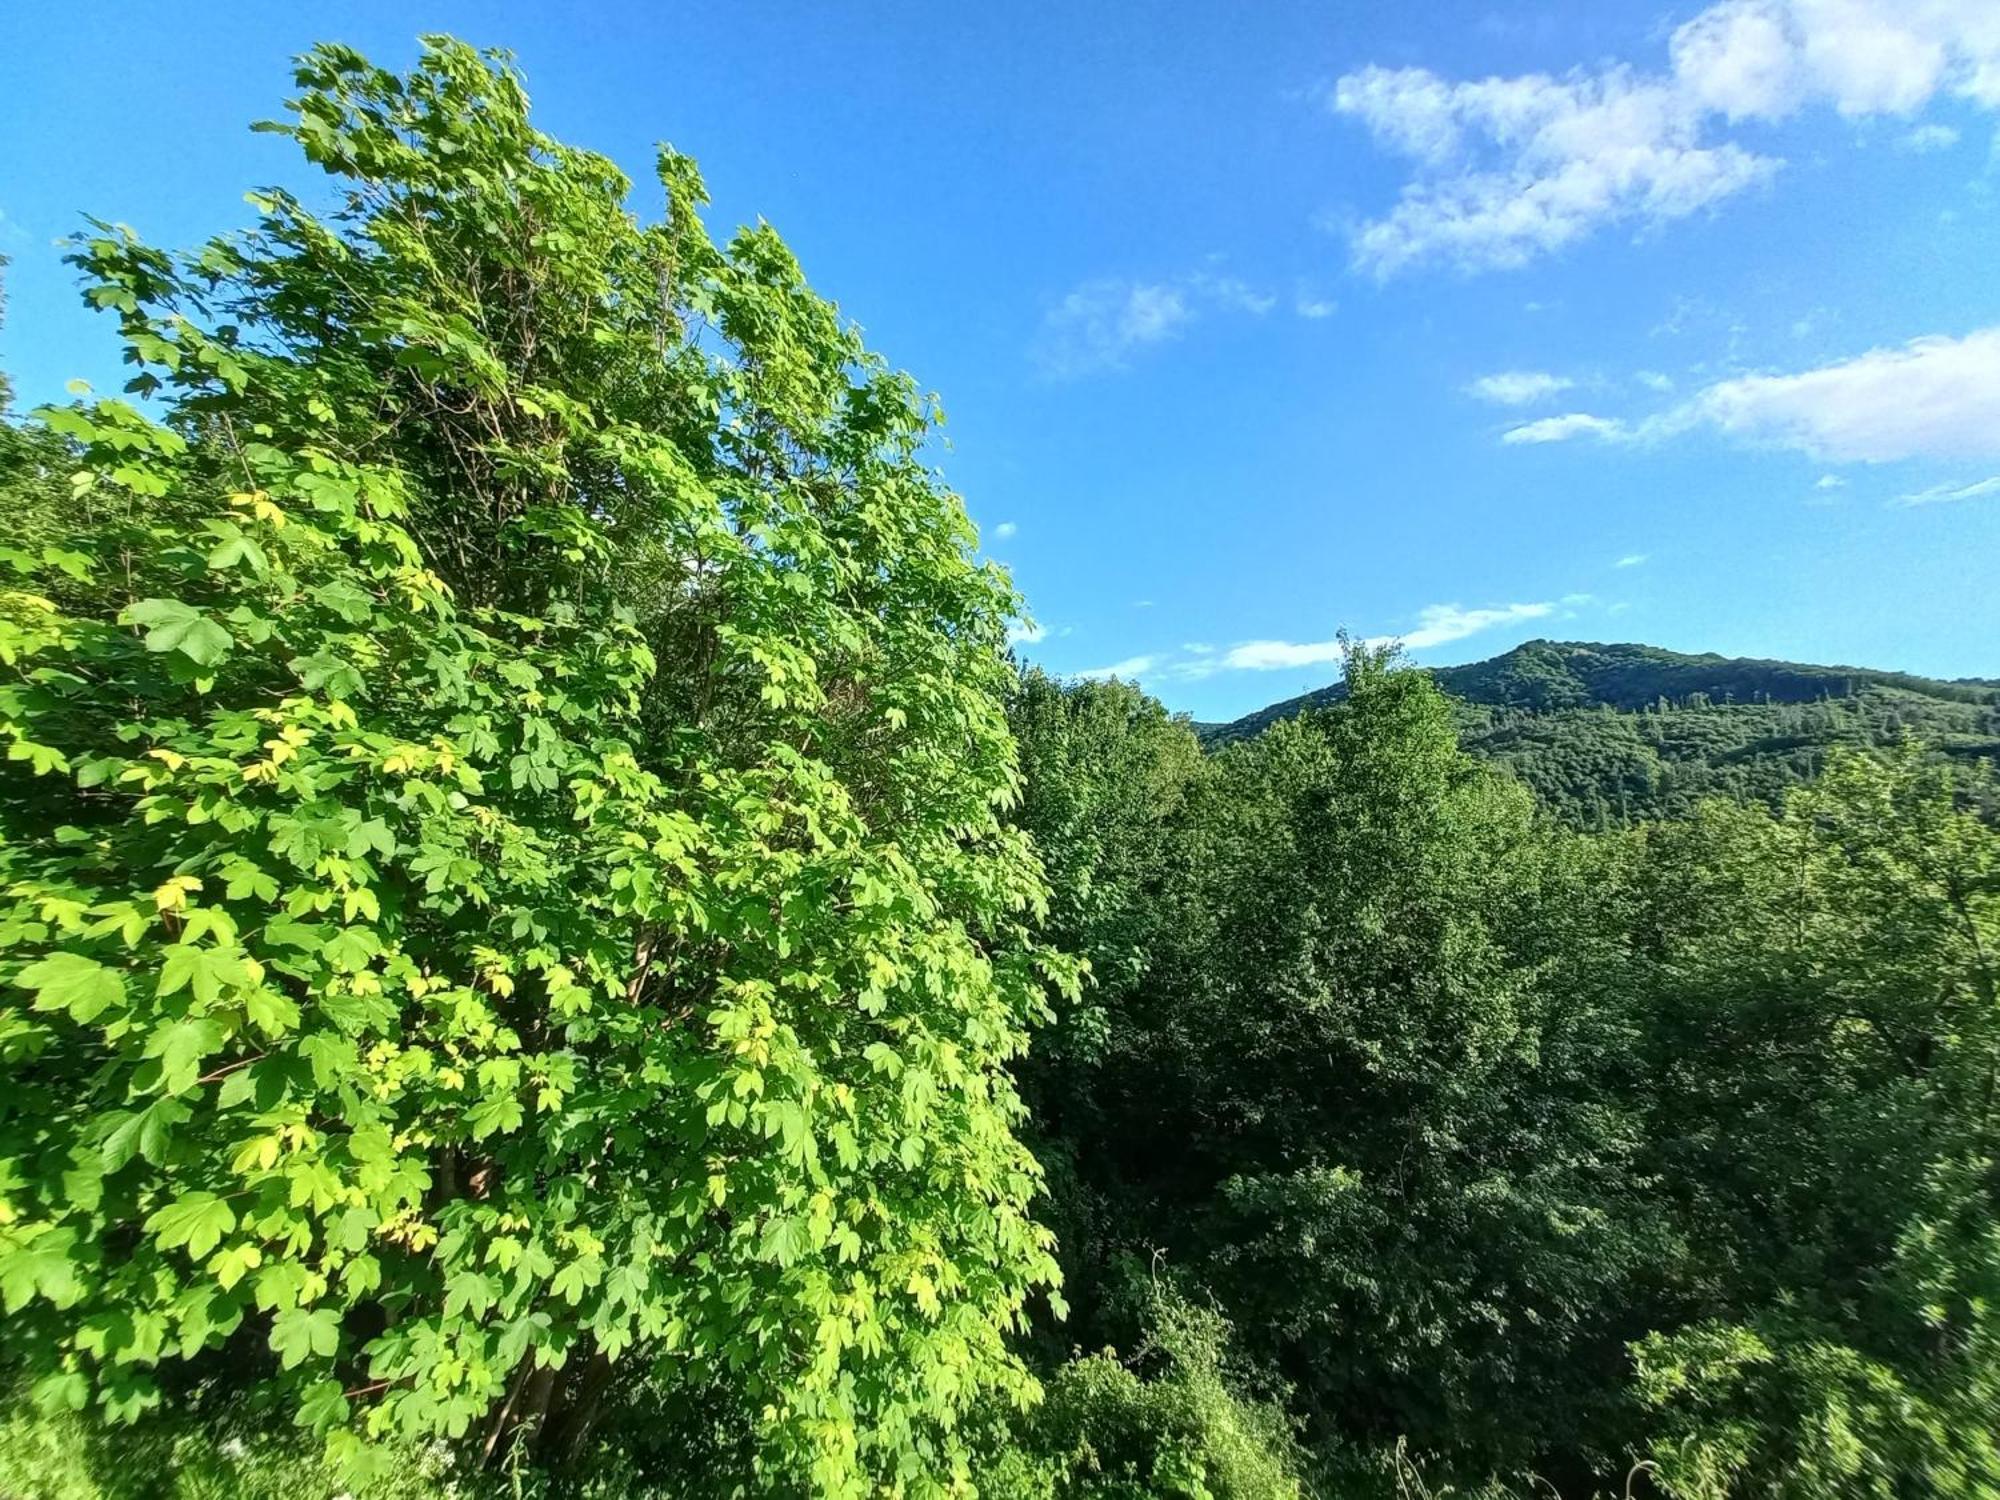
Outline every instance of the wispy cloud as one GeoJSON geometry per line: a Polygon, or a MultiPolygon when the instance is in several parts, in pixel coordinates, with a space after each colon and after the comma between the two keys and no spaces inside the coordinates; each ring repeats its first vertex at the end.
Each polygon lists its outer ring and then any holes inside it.
{"type": "Polygon", "coordinates": [[[1176,338],[1192,316],[1184,293],[1174,286],[1105,279],[1084,284],[1067,294],[1045,318],[1033,355],[1045,375],[1057,379],[1068,379],[1125,368],[1134,352],[1176,338]]]}
{"type": "Polygon", "coordinates": [[[1281,640],[1256,640],[1244,642],[1228,650],[1215,665],[1216,670],[1249,670],[1256,671],[1286,669],[1339,662],[1347,650],[1343,641],[1333,640],[1300,643],[1281,640]]]}
{"type": "Polygon", "coordinates": [[[1013,538],[1018,532],[1018,524],[1012,521],[1003,521],[994,526],[991,530],[990,535],[995,541],[1004,541],[1013,538]]]}
{"type": "Polygon", "coordinates": [[[1040,643],[1047,637],[1048,631],[1042,624],[1022,621],[1009,628],[1007,636],[1008,643],[1015,645],[1040,643]]]}
{"type": "Polygon", "coordinates": [[[1898,497],[1896,504],[1906,506],[1956,502],[2000,494],[2000,475],[1975,482],[1961,485],[1940,485],[1898,497]]]}
{"type": "Polygon", "coordinates": [[[1466,388],[1467,393],[1479,399],[1500,405],[1519,406],[1541,401],[1572,388],[1574,380],[1546,372],[1514,370],[1485,375],[1471,382],[1466,388]]]}
{"type": "Polygon", "coordinates": [[[1474,271],[1519,266],[1617,223],[1659,225],[1703,211],[1770,178],[1783,163],[1727,137],[1743,121],[1779,121],[1818,104],[1848,116],[1909,115],[1946,91],[1987,108],[2000,107],[2000,33],[1987,0],[1720,0],[1671,33],[1665,66],[1647,72],[1622,62],[1569,72],[1455,81],[1421,68],[1367,67],[1338,79],[1327,101],[1334,111],[1363,123],[1381,145],[1410,159],[1414,168],[1393,209],[1355,229],[1351,248],[1356,266],[1383,278],[1426,263],[1474,271]]]}
{"type": "Polygon", "coordinates": [[[1498,627],[1543,617],[1551,613],[1555,606],[1547,601],[1468,609],[1452,604],[1429,606],[1420,611],[1418,628],[1393,637],[1379,638],[1399,640],[1407,649],[1420,650],[1455,641],[1498,627]]]}
{"type": "Polygon", "coordinates": [[[1257,289],[1238,277],[1198,271],[1185,279],[1184,285],[1195,300],[1223,309],[1262,316],[1277,306],[1277,296],[1257,289]]]}
{"type": "Polygon", "coordinates": [[[1620,557],[1613,564],[1614,568],[1627,569],[1643,565],[1649,560],[1650,554],[1644,553],[1631,553],[1620,557]]]}
{"type": "Polygon", "coordinates": [[[1900,144],[1907,150],[1918,153],[1928,153],[1947,150],[1959,143],[1960,133],[1956,128],[1944,124],[1932,123],[1917,127],[1902,136],[1900,144]]]}
{"type": "MultiPolygon", "coordinates": [[[[1456,604],[1431,605],[1420,611],[1416,627],[1402,633],[1368,638],[1370,647],[1398,643],[1410,650],[1421,650],[1453,642],[1496,627],[1548,616],[1558,607],[1551,601],[1468,609],[1456,604]]],[[[1287,669],[1339,662],[1345,653],[1343,643],[1338,638],[1304,643],[1279,640],[1252,640],[1230,648],[1221,658],[1222,668],[1259,671],[1287,669]]]]}
{"type": "MultiPolygon", "coordinates": [[[[1246,640],[1224,649],[1205,642],[1186,642],[1176,651],[1162,651],[1133,656],[1121,662],[1072,674],[1083,679],[1118,678],[1159,682],[1197,682],[1225,672],[1260,672],[1336,665],[1342,661],[1347,646],[1338,638],[1300,642],[1278,639],[1246,640]]],[[[1431,605],[1419,611],[1414,626],[1403,631],[1369,637],[1361,643],[1371,647],[1397,645],[1418,652],[1491,630],[1556,615],[1566,618],[1575,609],[1597,603],[1590,594],[1573,593],[1556,600],[1467,608],[1456,603],[1431,605]]]]}
{"type": "Polygon", "coordinates": [[[1913,457],[1972,458],[2000,456],[2000,326],[1961,338],[1929,337],[1797,374],[1744,376],[1711,386],[1696,399],[1694,414],[1729,434],[1774,443],[1840,462],[1881,462],[1913,457]]]}
{"type": "Polygon", "coordinates": [[[1634,378],[1639,384],[1653,391],[1664,394],[1673,391],[1675,383],[1672,378],[1661,372],[1648,370],[1642,370],[1635,373],[1634,378]]]}
{"type": "Polygon", "coordinates": [[[1294,311],[1297,316],[1309,320],[1321,320],[1332,316],[1338,311],[1338,303],[1334,300],[1301,292],[1294,299],[1294,311]]]}
{"type": "Polygon", "coordinates": [[[1278,305],[1278,298],[1241,278],[1212,269],[1202,269],[1154,283],[1113,277],[1086,282],[1066,294],[1045,316],[1031,353],[1045,377],[1064,380],[1127,369],[1136,355],[1181,337],[1190,325],[1207,315],[1228,314],[1262,317],[1278,305]]]}
{"type": "Polygon", "coordinates": [[[1829,491],[1844,487],[1848,483],[1844,477],[1836,474],[1828,473],[1820,476],[1815,483],[1814,489],[1821,491],[1829,491]]]}
{"type": "Polygon", "coordinates": [[[1741,440],[1794,449],[1833,462],[1886,462],[1915,458],[1958,460],[2000,457],[2000,326],[1958,338],[1931,336],[1794,374],[1761,374],[1737,377],[1710,385],[1678,407],[1633,421],[1576,412],[1510,428],[1501,437],[1508,444],[1552,443],[1582,437],[1618,442],[1659,439],[1703,425],[1741,440]]]}
{"type": "Polygon", "coordinates": [[[1562,442],[1578,436],[1593,436],[1617,441],[1627,435],[1625,425],[1618,421],[1584,413],[1570,413],[1537,420],[1508,429],[1502,434],[1501,442],[1512,445],[1562,442]]]}
{"type": "Polygon", "coordinates": [[[1153,655],[1137,655],[1107,666],[1089,669],[1073,674],[1078,677],[1090,680],[1106,680],[1114,678],[1125,680],[1134,680],[1149,672],[1154,666],[1156,659],[1153,655]]]}

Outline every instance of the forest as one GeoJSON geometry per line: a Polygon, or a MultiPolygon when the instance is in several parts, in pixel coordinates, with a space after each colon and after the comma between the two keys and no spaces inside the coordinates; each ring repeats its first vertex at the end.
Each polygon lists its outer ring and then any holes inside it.
{"type": "Polygon", "coordinates": [[[93,219],[68,244],[85,299],[118,327],[130,383],[0,422],[0,1363],[0,1494],[27,1496],[984,1496],[1024,1500],[1336,1500],[2000,1496],[2000,864],[1996,685],[1539,641],[1491,662],[1430,672],[1357,641],[1337,687],[1229,726],[1196,725],[1125,682],[1058,680],[1014,659],[1008,630],[1027,607],[932,464],[937,400],[867,347],[767,224],[712,238],[696,164],[664,145],[641,194],[607,158],[540,133],[510,61],[437,36],[406,74],[334,45],[302,57],[281,131],[325,181],[251,193],[252,225],[179,252],[93,219]]]}

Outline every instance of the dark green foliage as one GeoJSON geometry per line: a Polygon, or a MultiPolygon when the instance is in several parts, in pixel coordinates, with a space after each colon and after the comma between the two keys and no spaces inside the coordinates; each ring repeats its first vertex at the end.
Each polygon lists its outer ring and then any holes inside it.
{"type": "Polygon", "coordinates": [[[1133,686],[1113,681],[1062,686],[1035,670],[1023,675],[1010,706],[1010,722],[1019,745],[1024,792],[1012,818],[1037,836],[1051,893],[1044,930],[1058,945],[1088,961],[1092,978],[1089,994],[1068,1010],[1058,1034],[1037,1042],[1037,1065],[1050,1065],[1057,1054],[1085,1063],[1103,1052],[1107,1000],[1133,992],[1149,973],[1171,917],[1166,895],[1181,872],[1174,867],[1193,799],[1209,774],[1191,727],[1133,686]]]}
{"type": "MultiPolygon", "coordinates": [[[[1834,750],[1818,780],[1730,786],[1734,799],[1687,803],[1687,819],[1594,836],[1565,830],[1458,738],[1474,715],[1517,731],[1594,720],[1624,749],[1564,772],[1600,799],[1660,748],[1705,755],[1730,714],[1855,715],[1871,701],[1666,711],[1477,709],[1448,702],[1433,674],[1399,670],[1358,654],[1337,697],[1177,773],[1170,818],[1123,813],[1120,867],[1155,871],[1146,885],[1115,888],[1155,913],[1097,911],[1064,936],[1080,947],[1142,921],[1152,935],[1146,963],[1092,992],[1111,1043],[1056,1095],[1041,1148],[1088,1209],[1063,1221],[1082,1331],[1130,1346],[1144,1334],[1115,1295],[1124,1258],[1162,1258],[1228,1310],[1240,1345],[1285,1386],[1331,1494],[1618,1492],[1627,1480],[1690,1500],[1746,1495],[1995,1493],[1994,1201],[1995,952],[2000,952],[2000,853],[1989,776],[1906,747],[1885,760],[1834,750]]],[[[1163,731],[1129,702],[1091,741],[1102,768],[1131,762],[1163,731]]],[[[1056,869],[1099,854],[1032,789],[1024,813],[1056,869]]],[[[1068,721],[1047,709],[1015,723],[1036,774],[1089,785],[1091,769],[1034,744],[1068,721]]]]}
{"type": "MultiPolygon", "coordinates": [[[[1047,1122],[1096,1212],[1066,1227],[1102,1238],[1102,1250],[1070,1245],[1071,1264],[1099,1268],[1159,1249],[1219,1296],[1249,1347],[1273,1363],[1319,1436],[1409,1434],[1428,1451],[1534,1452],[1536,1443],[1582,1442],[1603,1392],[1576,1374],[1576,1347],[1618,1337],[1613,1310],[1651,1220],[1628,1182],[1636,1128],[1618,1087],[1632,1063],[1628,1026],[1603,1001],[1588,916],[1600,852],[1539,826],[1526,795],[1458,750],[1448,704],[1425,676],[1357,655],[1342,701],[1220,755],[1204,775],[1181,775],[1179,816],[1152,829],[1159,880],[1145,898],[1168,915],[1143,976],[1099,991],[1112,1043],[1047,1122]]],[[[1030,825],[1061,867],[1063,827],[1030,825]]],[[[1088,1276],[1072,1277],[1072,1295],[1086,1316],[1096,1308],[1088,1276]]],[[[1016,723],[1033,766],[1038,725],[1016,723]]],[[[1114,1317],[1101,1333],[1129,1341],[1114,1317]]]]}
{"type": "MultiPolygon", "coordinates": [[[[1136,1210],[1119,1175],[1104,1171],[1102,1129],[1130,1106],[1116,1091],[1130,1075],[1121,1063],[1150,1042],[1137,1010],[1157,970],[1187,941],[1177,926],[1200,912],[1189,883],[1196,870],[1193,842],[1214,773],[1189,727],[1133,686],[1115,682],[1062,685],[1033,670],[1022,676],[1009,709],[1022,760],[1024,792],[1013,818],[1035,836],[1049,874],[1050,906],[1045,932],[1053,943],[1087,961],[1087,982],[1076,999],[1055,998],[1055,1017],[1018,1071],[1049,1182],[1048,1220],[1055,1231],[1079,1328],[1098,1328],[1096,1301],[1128,1244],[1122,1226],[1136,1210]]],[[[1057,1341],[1076,1330],[1046,1331],[1057,1341]]]]}
{"type": "Polygon", "coordinates": [[[1986,680],[1946,682],[1908,674],[1843,666],[1818,666],[1767,660],[1728,658],[1712,653],[1690,655],[1642,645],[1606,645],[1536,640],[1493,660],[1440,670],[1441,686],[1451,695],[1472,702],[1539,709],[1601,705],[1635,712],[1664,700],[1673,703],[1810,703],[1854,694],[1866,688],[1885,688],[1970,704],[1991,704],[1998,683],[1986,680]]]}
{"type": "Polygon", "coordinates": [[[1992,1321],[2000,1286],[2000,1097],[2000,833],[1971,809],[1955,777],[1909,753],[1887,764],[1843,758],[1816,787],[1792,794],[1782,816],[1712,806],[1694,823],[1650,831],[1639,924],[1651,950],[1652,1158],[1686,1236],[1672,1272],[1673,1297],[1692,1325],[1650,1337],[1638,1352],[1643,1396],[1662,1413],[1661,1470],[1681,1495],[1901,1495],[1920,1473],[1933,1494],[1991,1495],[2000,1487],[2000,1331],[1992,1321]]]}
{"type": "Polygon", "coordinates": [[[1595,830],[1652,818],[1685,818],[1709,797],[1776,807],[1788,791],[1817,777],[1841,749],[1889,749],[1915,737],[1940,756],[1968,759],[2000,754],[2000,708],[1870,685],[1849,696],[1802,704],[1662,705],[1636,712],[1600,707],[1538,712],[1465,706],[1459,711],[1465,749],[1508,770],[1531,788],[1542,802],[1574,826],[1595,830]]]}

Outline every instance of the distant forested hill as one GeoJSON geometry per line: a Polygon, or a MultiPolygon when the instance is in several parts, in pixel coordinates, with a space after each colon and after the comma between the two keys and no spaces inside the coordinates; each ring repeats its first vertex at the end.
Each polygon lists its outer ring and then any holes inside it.
{"type": "MultiPolygon", "coordinates": [[[[1507,767],[1568,821],[1594,828],[1645,817],[1678,815],[1707,795],[1774,802],[1785,787],[1817,774],[1833,745],[1880,746],[1911,735],[1944,754],[1967,757],[2000,756],[2000,682],[1984,679],[1940,680],[1871,669],[1676,653],[1652,646],[1535,640],[1488,661],[1435,669],[1432,675],[1455,702],[1463,744],[1470,752],[1507,767]]],[[[1275,722],[1338,700],[1344,689],[1338,684],[1260,710],[1230,723],[1196,726],[1212,748],[1254,736],[1275,722]]]]}

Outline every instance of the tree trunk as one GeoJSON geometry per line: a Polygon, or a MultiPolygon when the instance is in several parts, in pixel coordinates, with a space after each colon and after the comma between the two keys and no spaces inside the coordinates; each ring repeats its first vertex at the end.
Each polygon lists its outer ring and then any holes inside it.
{"type": "Polygon", "coordinates": [[[544,1435],[542,1446],[545,1455],[560,1464],[572,1463],[579,1457],[595,1426],[614,1375],[614,1365],[602,1351],[593,1354],[570,1390],[566,1393],[559,1412],[544,1435]]]}

